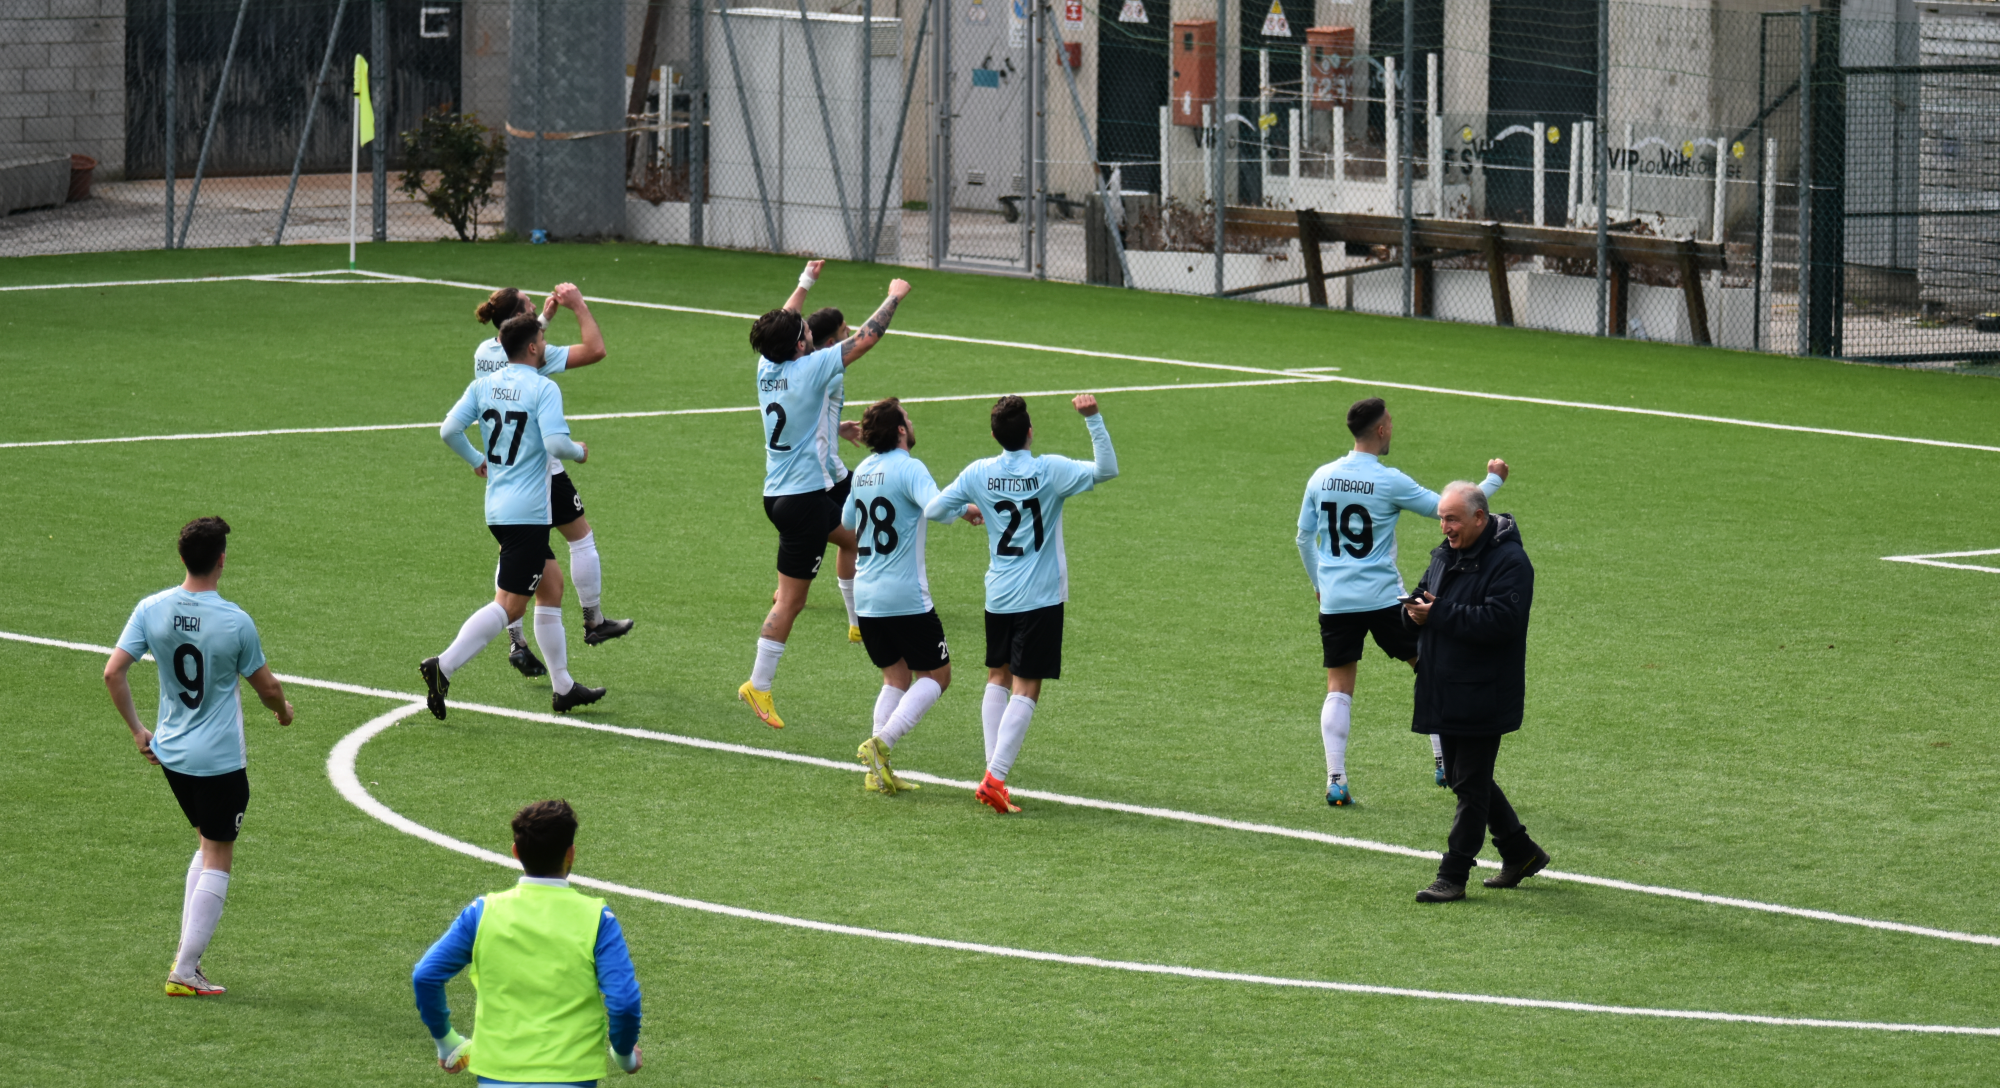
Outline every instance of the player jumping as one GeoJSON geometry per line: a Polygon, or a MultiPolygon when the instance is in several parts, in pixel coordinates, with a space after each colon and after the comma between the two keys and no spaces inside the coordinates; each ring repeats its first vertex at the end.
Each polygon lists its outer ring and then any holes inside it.
{"type": "MultiPolygon", "coordinates": [[[[1379,460],[1390,451],[1392,420],[1381,398],[1367,398],[1351,405],[1346,423],[1355,440],[1352,452],[1315,470],[1308,482],[1298,517],[1296,543],[1317,597],[1327,689],[1320,720],[1327,770],[1326,802],[1334,807],[1354,803],[1345,774],[1353,695],[1365,634],[1390,656],[1416,666],[1417,640],[1401,621],[1402,582],[1396,564],[1395,524],[1404,510],[1435,519],[1440,496],[1379,460]]],[[[1505,461],[1493,459],[1480,489],[1490,495],[1499,489],[1509,472],[1505,461]]],[[[1446,785],[1440,737],[1431,736],[1437,786],[1446,785]]]]}
{"type": "Polygon", "coordinates": [[[770,694],[775,672],[796,617],[803,608],[829,539],[852,547],[853,534],[839,525],[841,511],[831,500],[827,461],[834,436],[827,424],[827,391],[831,381],[882,339],[901,300],[911,291],[904,280],[892,280],[887,298],[854,336],[815,352],[800,307],[818,269],[810,266],[784,307],[759,317],[750,331],[750,344],[760,353],[756,376],[764,429],[766,478],[763,490],[765,513],[779,533],[777,596],[760,630],[751,677],[738,688],[738,695],[768,726],[783,728],[770,694]]]}
{"type": "Polygon", "coordinates": [[[1006,453],[969,464],[926,508],[926,517],[943,522],[955,519],[969,502],[982,513],[991,548],[985,610],[987,684],[981,706],[988,769],[974,797],[1001,813],[1017,812],[1005,784],[1037,706],[1043,681],[1060,678],[1062,637],[1068,582],[1061,519],[1065,499],[1118,476],[1116,456],[1094,395],[1075,396],[1071,404],[1084,416],[1093,446],[1094,462],[1082,462],[1058,455],[1036,456],[1028,451],[1034,434],[1025,401],[1017,395],[1002,396],[991,411],[991,433],[1006,453]]]}
{"type": "Polygon", "coordinates": [[[226,990],[207,979],[200,965],[223,910],[232,873],[233,853],[249,798],[246,750],[237,678],[244,677],[281,726],[291,724],[295,715],[265,659],[257,629],[245,611],[217,594],[230,527],[220,517],[203,517],[182,527],[178,549],[187,573],[182,585],[146,597],[133,611],[104,671],[104,681],[143,758],[161,768],[189,823],[198,829],[198,845],[185,876],[180,945],[164,986],[167,996],[218,996],[226,990]],[[158,664],[157,732],[146,729],[138,717],[127,674],[132,664],[150,651],[158,664]]]}
{"type": "MultiPolygon", "coordinates": [[[[625,634],[634,626],[631,620],[605,620],[600,607],[602,587],[601,559],[580,496],[558,458],[549,458],[549,483],[553,524],[569,543],[570,571],[581,604],[586,644],[593,646],[625,634]]],[[[572,345],[547,345],[539,371],[546,378],[602,361],[608,354],[602,334],[579,290],[572,283],[561,283],[545,298],[539,318],[545,330],[559,305],[575,313],[583,342],[572,345]]],[[[530,298],[516,287],[498,289],[474,311],[478,319],[496,329],[516,314],[536,312],[530,298]]],[[[543,676],[547,669],[532,653],[523,635],[520,618],[508,625],[511,664],[527,678],[543,676]]],[[[497,335],[479,344],[474,357],[475,378],[504,369],[510,363],[497,335]]]]}
{"type": "MultiPolygon", "coordinates": [[[[859,746],[856,757],[870,768],[864,788],[889,794],[918,787],[895,776],[889,762],[889,749],[918,724],[949,685],[951,672],[945,635],[929,593],[925,561],[926,507],[939,491],[926,466],[909,454],[915,443],[912,422],[896,397],[874,403],[864,414],[859,428],[872,453],[852,473],[855,484],[841,523],[857,535],[859,563],[855,586],[858,626],[870,659],[882,671],[883,685],[874,707],[873,734],[859,746]]],[[[982,523],[977,506],[965,505],[959,511],[975,525],[982,523]]]]}
{"type": "Polygon", "coordinates": [[[502,323],[500,340],[511,364],[472,381],[439,428],[443,442],[486,479],[485,514],[490,531],[500,545],[494,600],[469,617],[450,646],[440,655],[420,662],[429,708],[438,719],[445,719],[450,677],[514,621],[522,617],[531,596],[536,600],[534,632],[553,682],[552,710],[559,713],[600,700],[605,690],[576,683],[567,670],[566,637],[561,618],[563,579],[547,540],[550,527],[550,491],[547,464],[552,457],[586,463],[588,446],[573,441],[563,414],[561,389],[539,373],[546,344],[536,316],[523,312],[502,323]],[[484,457],[464,437],[466,427],[478,423],[484,442],[484,457]]]}
{"type": "MultiPolygon", "coordinates": [[[[849,642],[856,643],[863,641],[857,618],[855,584],[857,555],[855,543],[851,536],[840,534],[845,543],[837,539],[837,584],[847,613],[849,642]]],[[[805,318],[815,349],[823,349],[848,338],[851,332],[840,309],[826,306],[805,318]]],[[[860,426],[854,422],[843,423],[840,418],[844,405],[844,372],[835,376],[828,388],[825,426],[829,434],[860,444],[860,426]]],[[[828,438],[826,472],[835,481],[828,493],[836,509],[844,509],[851,486],[850,473],[841,458],[837,442],[828,438]]],[[[801,283],[803,289],[808,277],[815,283],[818,269],[824,262],[810,262],[801,283]]],[[[802,307],[803,294],[798,298],[802,307]]]]}

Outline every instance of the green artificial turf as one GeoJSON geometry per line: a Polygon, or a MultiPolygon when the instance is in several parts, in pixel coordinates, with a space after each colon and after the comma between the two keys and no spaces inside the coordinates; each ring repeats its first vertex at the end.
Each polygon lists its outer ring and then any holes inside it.
{"type": "MultiPolygon", "coordinates": [[[[1990,575],[1882,562],[1881,556],[2000,547],[1982,490],[2000,454],[1371,386],[1394,382],[2000,446],[2000,384],[1939,374],[866,266],[830,265],[812,299],[864,317],[894,274],[917,285],[895,328],[1258,368],[1337,366],[1354,382],[1104,394],[1123,476],[1067,506],[1071,596],[1064,679],[1050,683],[1013,779],[1018,786],[1436,850],[1452,807],[1409,724],[1408,670],[1371,650],[1360,673],[1350,768],[1359,807],[1323,805],[1315,610],[1291,537],[1307,474],[1346,448],[1345,405],[1381,392],[1397,417],[1393,463],[1434,487],[1503,455],[1515,468],[1495,507],[1515,513],[1538,574],[1525,729],[1503,746],[1499,777],[1559,870],[1973,933],[1999,934],[1994,702],[1990,575]]],[[[1412,903],[1429,861],[1037,801],[1004,820],[944,785],[889,799],[860,793],[858,774],[461,711],[405,719],[362,750],[356,769],[380,801],[434,830],[502,852],[515,806],[564,795],[583,815],[578,872],[674,895],[807,919],[1008,947],[1283,977],[1628,1006],[1899,1023],[2000,1026],[2000,949],[1551,880],[1429,909],[1412,903]]],[[[142,765],[101,688],[96,655],[0,640],[0,814],[10,827],[0,946],[16,982],[0,994],[0,1066],[20,1085],[426,1083],[439,1075],[409,997],[408,969],[464,903],[510,875],[379,824],[334,792],[325,761],[340,737],[399,704],[292,684],[300,720],[283,730],[250,705],[252,800],[227,913],[207,962],[229,995],[202,1003],[161,997],[191,836],[156,770],[142,765]]],[[[686,1084],[1672,1084],[1983,1083],[2000,1039],[1629,1018],[1171,978],[907,946],[615,898],[646,993],[647,1078],[686,1084]]],[[[402,430],[2,449],[13,586],[0,605],[0,631],[108,645],[136,600],[179,579],[172,535],[190,517],[219,512],[236,528],[223,593],[254,615],[276,670],[404,692],[491,588],[479,484],[424,425],[402,430]]],[[[468,380],[476,291],[432,284],[235,282],[11,292],[1,354],[13,441],[416,423],[439,418],[468,380]]],[[[754,411],[576,422],[592,460],[573,471],[601,545],[609,612],[639,620],[629,638],[585,649],[570,610],[572,670],[611,694],[577,718],[849,761],[880,683],[825,585],[798,624],[775,689],[788,729],[769,731],[735,700],[773,584],[754,411]]],[[[796,259],[654,246],[364,246],[363,268],[476,284],[577,282],[588,296],[757,313],[783,300],[796,259]]],[[[743,320],[598,304],[610,359],[560,379],[571,415],[752,406],[743,320]]],[[[1253,380],[1259,375],[893,336],[849,375],[849,418],[872,399],[1253,380]]],[[[941,703],[896,752],[899,767],[977,778],[982,534],[960,524],[930,534],[930,582],[961,669],[941,703]]],[[[338,268],[345,253],[299,248],[21,259],[0,263],[0,285],[233,275],[338,268]]],[[[913,404],[921,457],[941,481],[992,449],[981,399],[913,404]]],[[[548,683],[521,681],[493,647],[454,678],[454,698],[546,712],[548,683]]],[[[1033,397],[1038,450],[1088,456],[1087,433],[1060,396],[1033,397]]],[[[1436,532],[1411,516],[1398,537],[1404,573],[1416,574],[1436,532]]],[[[155,674],[132,672],[149,721],[155,674]]],[[[462,980],[451,991],[464,1030],[473,1000],[462,980]]]]}

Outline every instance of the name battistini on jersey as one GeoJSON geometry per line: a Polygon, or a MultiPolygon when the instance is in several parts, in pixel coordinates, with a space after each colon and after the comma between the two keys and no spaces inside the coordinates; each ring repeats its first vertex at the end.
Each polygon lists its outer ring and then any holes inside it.
{"type": "Polygon", "coordinates": [[[1039,490],[1042,481],[1034,477],[989,477],[985,483],[989,491],[1015,493],[1039,490]]]}
{"type": "Polygon", "coordinates": [[[1362,481],[1333,477],[1327,477],[1322,480],[1320,486],[1321,490],[1348,493],[1359,493],[1371,495],[1375,494],[1375,483],[1371,481],[1362,481]]]}

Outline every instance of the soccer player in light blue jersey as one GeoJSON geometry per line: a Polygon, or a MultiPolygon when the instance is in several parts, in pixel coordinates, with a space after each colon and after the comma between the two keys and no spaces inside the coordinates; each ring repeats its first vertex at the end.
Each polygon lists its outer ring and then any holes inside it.
{"type": "MultiPolygon", "coordinates": [[[[552,523],[569,543],[570,573],[581,605],[586,645],[594,646],[630,632],[633,621],[606,619],[601,610],[602,580],[601,558],[581,498],[559,458],[549,458],[552,523]]],[[[602,361],[608,355],[603,335],[575,284],[559,283],[543,302],[539,318],[545,332],[559,306],[575,313],[582,343],[567,345],[546,345],[538,372],[549,378],[602,361]]],[[[531,299],[518,288],[499,288],[475,310],[475,317],[496,329],[516,314],[536,312],[531,299]]],[[[507,627],[510,644],[509,663],[528,678],[545,675],[545,665],[534,657],[524,638],[519,618],[507,627]]],[[[474,378],[498,371],[510,364],[497,336],[482,342],[474,352],[474,378]]]]}
{"type": "MultiPolygon", "coordinates": [[[[857,749],[857,758],[870,768],[864,788],[889,794],[918,787],[895,776],[889,762],[889,749],[918,724],[950,684],[949,648],[929,591],[925,559],[927,528],[926,507],[939,491],[926,466],[909,454],[915,443],[913,424],[898,399],[888,398],[869,407],[860,424],[862,436],[873,452],[853,472],[855,483],[841,523],[857,534],[859,547],[856,593],[859,626],[866,651],[884,678],[873,714],[873,734],[857,749]]],[[[983,523],[977,507],[967,503],[960,512],[975,525],[983,523]]]]}
{"type": "Polygon", "coordinates": [[[256,626],[242,609],[218,595],[229,527],[220,517],[203,517],[182,527],[178,548],[187,573],[182,584],[147,597],[136,606],[104,670],[104,681],[143,758],[162,768],[170,788],[199,839],[185,876],[180,944],[164,988],[168,996],[218,996],[226,989],[207,980],[200,963],[223,911],[233,864],[233,850],[248,803],[247,757],[237,679],[244,677],[281,726],[291,724],[295,714],[264,656],[256,626]],[[132,664],[150,652],[157,664],[159,689],[155,730],[147,730],[138,716],[127,674],[132,664]]]}
{"type": "Polygon", "coordinates": [[[974,796],[1000,813],[1018,812],[1005,785],[1037,706],[1043,681],[1060,678],[1064,605],[1068,596],[1068,576],[1061,518],[1065,499],[1118,476],[1117,458],[1094,395],[1075,396],[1071,404],[1086,420],[1095,459],[1087,463],[1058,455],[1037,456],[1028,451],[1034,434],[1025,401],[1014,395],[1001,397],[991,411],[991,432],[1005,453],[971,463],[926,508],[927,518],[949,522],[969,503],[979,508],[988,532],[991,557],[987,574],[985,616],[987,682],[981,708],[988,769],[974,796]]]}
{"type": "Polygon", "coordinates": [[[771,728],[784,728],[770,692],[776,669],[797,615],[803,609],[829,540],[849,547],[854,535],[839,525],[841,514],[828,493],[833,484],[826,464],[835,435],[828,427],[826,409],[829,383],[882,339],[901,300],[910,292],[910,285],[899,278],[891,281],[888,297],[855,335],[827,348],[815,350],[801,308],[819,269],[810,265],[785,305],[756,319],[750,331],[750,345],[760,354],[755,373],[764,432],[766,475],[763,491],[765,513],[779,533],[777,595],[760,631],[750,678],[739,687],[738,696],[771,728]]]}
{"type": "MultiPolygon", "coordinates": [[[[1298,514],[1296,544],[1317,596],[1327,688],[1320,721],[1327,768],[1327,804],[1340,807],[1354,802],[1345,770],[1355,683],[1366,634],[1389,656],[1417,666],[1417,640],[1401,621],[1402,580],[1396,566],[1396,523],[1405,510],[1435,520],[1440,496],[1380,460],[1390,451],[1392,420],[1381,398],[1368,398],[1351,405],[1346,420],[1355,445],[1350,453],[1313,471],[1298,514]]],[[[1506,462],[1495,458],[1480,489],[1489,495],[1498,490],[1509,472],[1506,462]]],[[[1441,739],[1433,734],[1434,782],[1445,785],[1441,739]]]]}
{"type": "Polygon", "coordinates": [[[485,513],[489,529],[499,545],[495,598],[466,620],[457,637],[442,654],[419,663],[431,712],[442,721],[452,675],[525,612],[530,596],[536,601],[534,631],[552,680],[552,708],[559,713],[600,700],[605,690],[576,683],[567,669],[566,638],[561,619],[563,579],[549,545],[550,491],[547,461],[551,456],[584,464],[588,447],[571,439],[559,387],[539,373],[545,342],[538,318],[525,312],[503,322],[500,339],[511,361],[507,367],[473,380],[440,427],[442,441],[486,479],[485,513]],[[484,442],[484,456],[468,442],[463,431],[477,423],[484,442]]]}
{"type": "MultiPolygon", "coordinates": [[[[843,535],[844,544],[837,541],[837,585],[847,613],[849,641],[856,644],[862,641],[855,604],[855,575],[857,556],[854,542],[843,535]]],[[[825,307],[807,316],[806,322],[815,350],[823,350],[852,335],[840,309],[825,307]]],[[[845,401],[844,375],[842,371],[829,383],[824,426],[828,433],[860,445],[860,429],[857,423],[840,421],[845,401]]],[[[833,483],[827,492],[836,509],[845,509],[851,485],[851,475],[840,455],[837,442],[829,439],[826,470],[833,483]]],[[[807,274],[816,279],[818,261],[808,265],[807,274]]]]}

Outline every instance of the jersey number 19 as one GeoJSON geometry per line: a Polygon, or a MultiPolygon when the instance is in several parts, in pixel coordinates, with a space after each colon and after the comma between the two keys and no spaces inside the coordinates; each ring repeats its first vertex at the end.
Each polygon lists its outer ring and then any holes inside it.
{"type": "Polygon", "coordinates": [[[1371,515],[1366,507],[1358,504],[1348,506],[1343,509],[1336,502],[1323,502],[1320,506],[1327,519],[1329,557],[1338,558],[1343,548],[1353,558],[1364,558],[1373,550],[1374,538],[1371,515]],[[1353,524],[1358,520],[1358,528],[1353,524]]]}

